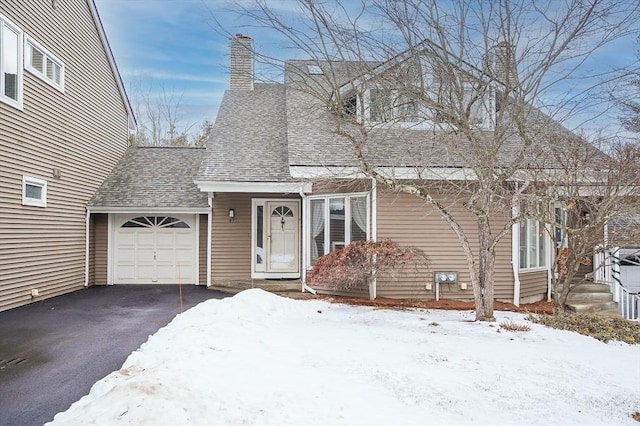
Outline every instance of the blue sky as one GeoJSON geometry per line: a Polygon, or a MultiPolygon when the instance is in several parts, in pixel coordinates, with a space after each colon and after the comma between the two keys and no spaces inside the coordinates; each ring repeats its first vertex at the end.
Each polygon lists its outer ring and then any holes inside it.
{"type": "MultiPolygon", "coordinates": [[[[131,86],[141,81],[145,84],[151,84],[154,91],[164,90],[181,97],[181,104],[189,122],[197,122],[207,119],[213,120],[225,89],[228,85],[227,69],[228,59],[228,40],[213,29],[209,11],[200,0],[95,0],[105,30],[123,80],[131,97],[136,90],[131,86]]],[[[210,3],[212,8],[226,8],[223,2],[210,3]]]]}
{"type": "MultiPolygon", "coordinates": [[[[228,58],[229,43],[228,36],[216,31],[212,15],[223,25],[228,34],[242,33],[254,37],[256,50],[263,53],[272,52],[283,60],[295,56],[295,52],[282,49],[283,45],[276,33],[250,25],[248,21],[229,11],[241,0],[95,0],[104,27],[122,77],[130,96],[134,98],[135,86],[141,84],[152,87],[153,92],[165,92],[181,98],[181,109],[184,114],[183,121],[188,124],[196,124],[204,120],[214,120],[223,93],[228,87],[228,58]]],[[[622,64],[635,59],[633,39],[629,38],[603,50],[592,64],[622,64]]],[[[290,9],[294,2],[287,0],[280,0],[272,3],[282,10],[290,9]]],[[[574,81],[569,83],[568,90],[578,90],[584,82],[574,81]]]]}

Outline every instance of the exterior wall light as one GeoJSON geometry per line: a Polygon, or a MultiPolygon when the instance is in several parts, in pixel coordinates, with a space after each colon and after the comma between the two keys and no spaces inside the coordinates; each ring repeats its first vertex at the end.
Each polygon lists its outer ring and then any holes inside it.
{"type": "Polygon", "coordinates": [[[229,221],[232,222],[235,220],[235,209],[232,208],[228,210],[229,221]]]}

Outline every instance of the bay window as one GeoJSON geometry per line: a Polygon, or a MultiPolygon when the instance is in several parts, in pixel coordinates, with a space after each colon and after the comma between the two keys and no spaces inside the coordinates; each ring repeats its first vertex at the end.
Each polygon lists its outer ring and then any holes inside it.
{"type": "Polygon", "coordinates": [[[368,239],[368,223],[369,219],[368,210],[367,194],[346,194],[314,197],[309,199],[309,242],[308,253],[310,261],[308,265],[313,265],[317,258],[334,250],[339,249],[354,241],[363,241],[368,239]]]}

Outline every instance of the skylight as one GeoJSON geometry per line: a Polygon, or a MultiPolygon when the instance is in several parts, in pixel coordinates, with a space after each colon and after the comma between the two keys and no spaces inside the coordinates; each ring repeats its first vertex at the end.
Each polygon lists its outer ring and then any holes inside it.
{"type": "Polygon", "coordinates": [[[310,75],[323,75],[323,72],[321,68],[317,65],[307,65],[308,71],[310,75]]]}

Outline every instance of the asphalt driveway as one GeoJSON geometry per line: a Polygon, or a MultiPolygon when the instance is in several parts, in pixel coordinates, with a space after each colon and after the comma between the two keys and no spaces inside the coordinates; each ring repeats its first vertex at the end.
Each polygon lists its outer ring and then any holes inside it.
{"type": "MultiPolygon", "coordinates": [[[[89,391],[93,384],[111,372],[119,369],[129,354],[135,350],[160,328],[169,323],[180,311],[179,286],[136,286],[93,287],[0,313],[0,426],[29,425],[41,425],[53,419],[55,414],[66,409],[89,391]]],[[[207,299],[226,297],[224,293],[193,285],[182,287],[182,301],[184,311],[207,299]]]]}

